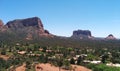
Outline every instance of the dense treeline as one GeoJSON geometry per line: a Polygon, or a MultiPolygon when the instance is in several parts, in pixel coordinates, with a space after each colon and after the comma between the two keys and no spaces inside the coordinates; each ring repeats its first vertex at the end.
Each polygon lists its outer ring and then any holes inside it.
{"type": "Polygon", "coordinates": [[[12,45],[16,45],[16,43],[19,43],[24,45],[27,44],[32,44],[36,43],[41,45],[42,46],[53,46],[51,47],[58,46],[68,47],[72,47],[76,48],[76,47],[80,48],[85,47],[100,48],[105,48],[103,47],[107,48],[106,47],[111,49],[114,48],[112,49],[117,48],[119,48],[120,46],[120,40],[96,40],[84,39],[86,40],[82,39],[77,39],[69,38],[65,37],[67,38],[57,37],[52,37],[54,38],[47,37],[43,38],[45,37],[37,37],[39,38],[33,37],[35,39],[31,40],[27,40],[23,37],[25,36],[17,37],[16,35],[12,36],[8,34],[10,33],[6,33],[4,34],[8,36],[0,35],[0,37],[3,37],[1,38],[0,38],[0,42],[3,43],[4,43],[11,46],[12,45]]]}

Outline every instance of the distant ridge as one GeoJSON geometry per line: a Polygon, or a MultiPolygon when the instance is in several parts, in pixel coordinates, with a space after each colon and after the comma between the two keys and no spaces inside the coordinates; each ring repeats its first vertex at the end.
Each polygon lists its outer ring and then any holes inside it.
{"type": "MultiPolygon", "coordinates": [[[[18,19],[10,21],[6,24],[4,26],[4,22],[3,24],[2,20],[0,20],[0,36],[2,37],[6,37],[4,36],[8,37],[9,34],[9,38],[14,38],[12,39],[16,38],[19,38],[29,40],[35,39],[36,37],[36,39],[40,37],[55,37],[66,38],[68,37],[56,36],[48,32],[50,31],[46,30],[45,30],[41,20],[39,17],[33,17],[29,18],[23,19],[18,19]]],[[[85,39],[100,40],[116,40],[116,38],[111,34],[109,35],[105,38],[101,38],[93,37],[91,31],[89,30],[78,30],[80,29],[73,31],[73,33],[71,37],[69,38],[81,39],[85,39]]]]}

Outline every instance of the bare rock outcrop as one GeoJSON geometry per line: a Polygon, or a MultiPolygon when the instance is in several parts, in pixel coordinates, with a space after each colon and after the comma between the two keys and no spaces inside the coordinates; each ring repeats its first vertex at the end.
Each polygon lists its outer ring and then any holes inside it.
{"type": "Polygon", "coordinates": [[[110,34],[104,39],[112,40],[116,40],[116,38],[111,34],[110,34]]]}
{"type": "Polygon", "coordinates": [[[76,30],[72,32],[74,33],[73,34],[72,37],[77,38],[83,39],[84,38],[92,38],[91,31],[87,30],[76,30]]]}
{"type": "Polygon", "coordinates": [[[4,23],[3,24],[2,20],[0,20],[0,28],[3,27],[4,23]]]}
{"type": "Polygon", "coordinates": [[[53,37],[53,35],[48,32],[50,31],[45,30],[41,20],[39,19],[41,18],[35,17],[31,17],[33,18],[22,19],[18,19],[11,21],[10,21],[5,25],[3,24],[1,20],[0,21],[0,26],[1,30],[5,30],[4,29],[8,31],[6,32],[12,33],[12,34],[20,36],[21,35],[22,36],[26,36],[26,39],[29,40],[30,38],[30,40],[34,37],[53,37]]]}

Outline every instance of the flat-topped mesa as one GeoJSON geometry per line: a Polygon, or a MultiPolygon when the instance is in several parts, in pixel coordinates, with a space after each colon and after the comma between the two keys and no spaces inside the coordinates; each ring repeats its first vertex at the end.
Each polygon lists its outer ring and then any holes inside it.
{"type": "Polygon", "coordinates": [[[116,38],[111,34],[110,34],[104,39],[112,40],[116,40],[116,38]]]}
{"type": "Polygon", "coordinates": [[[9,28],[11,28],[15,29],[19,28],[30,27],[30,26],[38,28],[43,29],[43,25],[41,21],[38,17],[33,17],[31,18],[23,19],[19,19],[11,21],[10,21],[5,25],[9,28]]]}
{"type": "Polygon", "coordinates": [[[32,17],[32,18],[23,19],[19,19],[11,21],[10,21],[4,26],[8,27],[6,28],[12,31],[13,32],[22,32],[27,33],[27,36],[31,36],[32,38],[32,35],[36,34],[34,35],[44,36],[48,36],[46,37],[51,36],[53,36],[47,31],[46,33],[46,29],[45,31],[42,23],[40,19],[41,18],[36,17],[32,17]]]}
{"type": "Polygon", "coordinates": [[[81,38],[79,39],[86,38],[92,38],[91,31],[87,30],[75,30],[74,32],[73,30],[73,34],[72,37],[77,38],[81,38]]]}

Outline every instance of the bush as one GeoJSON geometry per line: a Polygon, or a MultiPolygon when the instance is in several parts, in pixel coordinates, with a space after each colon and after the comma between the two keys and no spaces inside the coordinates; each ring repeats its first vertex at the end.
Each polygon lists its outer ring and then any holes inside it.
{"type": "Polygon", "coordinates": [[[2,50],[4,51],[1,51],[1,55],[6,55],[6,51],[2,50]]]}
{"type": "Polygon", "coordinates": [[[93,70],[93,67],[94,69],[96,65],[94,64],[89,64],[85,65],[86,67],[93,70]]]}
{"type": "Polygon", "coordinates": [[[93,70],[91,71],[120,71],[120,68],[118,67],[111,67],[107,66],[104,64],[94,65],[96,64],[87,64],[87,67],[91,69],[93,70]]]}
{"type": "Polygon", "coordinates": [[[75,64],[75,60],[73,58],[70,60],[70,64],[75,64]]]}

